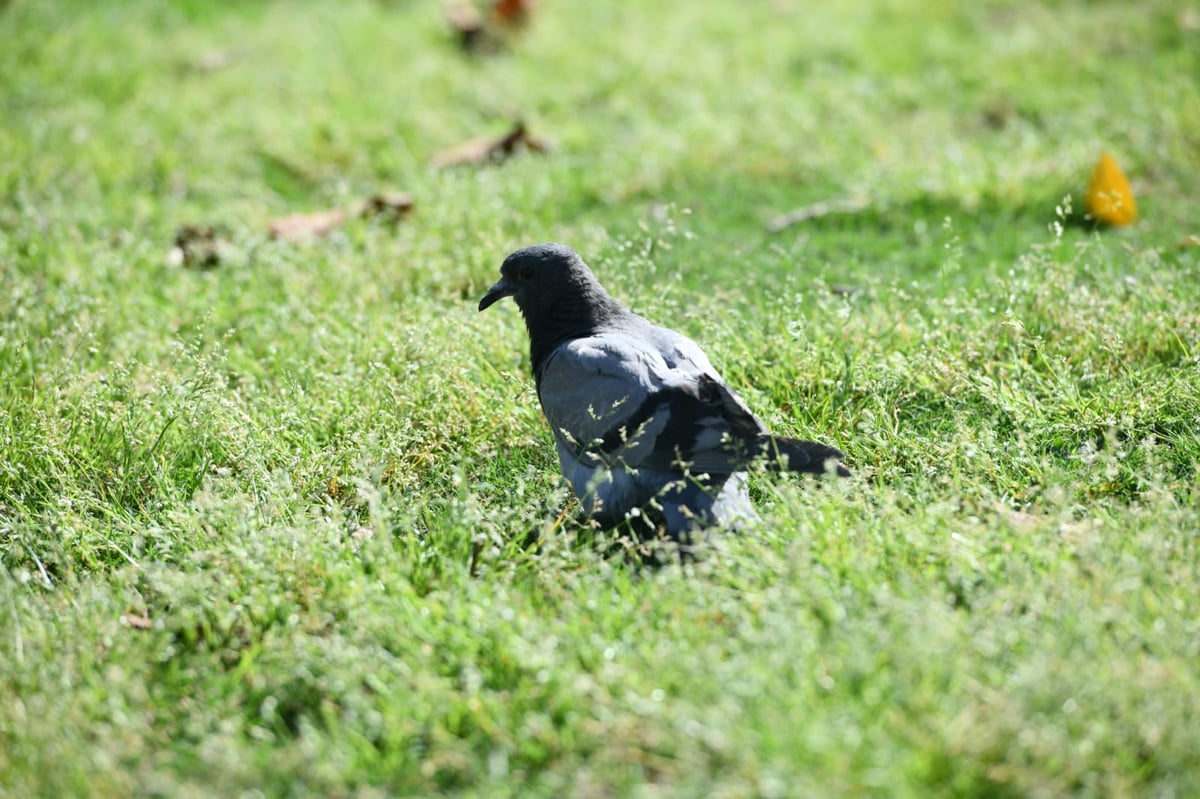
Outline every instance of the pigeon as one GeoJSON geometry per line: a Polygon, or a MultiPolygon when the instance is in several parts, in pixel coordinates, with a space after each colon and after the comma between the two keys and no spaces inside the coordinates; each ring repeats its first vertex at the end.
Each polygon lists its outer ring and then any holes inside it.
{"type": "Polygon", "coordinates": [[[541,407],[552,429],[560,468],[589,518],[605,530],[637,519],[640,538],[659,537],[689,544],[694,533],[716,525],[740,526],[757,518],[750,504],[746,470],[757,464],[773,470],[850,476],[841,451],[829,445],[773,435],[724,381],[701,348],[685,335],[653,324],[624,307],[603,288],[579,254],[564,244],[544,243],[517,249],[502,262],[501,277],[478,302],[482,312],[504,297],[513,297],[524,319],[530,342],[531,365],[541,407]]]}

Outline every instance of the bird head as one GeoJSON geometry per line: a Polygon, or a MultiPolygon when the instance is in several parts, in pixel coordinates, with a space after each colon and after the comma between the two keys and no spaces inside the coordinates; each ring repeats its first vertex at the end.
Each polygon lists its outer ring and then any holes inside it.
{"type": "Polygon", "coordinates": [[[507,257],[501,267],[501,279],[488,290],[479,303],[479,310],[483,311],[502,298],[511,296],[525,316],[536,315],[549,311],[563,301],[598,286],[590,271],[579,255],[571,247],[556,243],[545,243],[518,249],[507,257]]]}

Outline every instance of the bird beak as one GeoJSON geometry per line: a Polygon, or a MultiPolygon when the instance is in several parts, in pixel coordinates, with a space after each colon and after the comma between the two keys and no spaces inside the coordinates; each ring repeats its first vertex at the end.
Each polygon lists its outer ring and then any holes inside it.
{"type": "Polygon", "coordinates": [[[483,311],[502,298],[514,295],[516,292],[516,287],[506,278],[500,278],[502,279],[492,286],[480,301],[478,307],[478,311],[483,311]]]}

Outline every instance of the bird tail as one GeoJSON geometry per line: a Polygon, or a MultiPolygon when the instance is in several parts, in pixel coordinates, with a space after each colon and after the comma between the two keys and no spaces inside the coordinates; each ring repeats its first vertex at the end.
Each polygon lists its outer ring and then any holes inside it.
{"type": "Polygon", "coordinates": [[[837,448],[816,442],[773,435],[766,435],[761,438],[763,456],[767,458],[767,467],[774,470],[824,474],[831,469],[839,476],[848,478],[852,474],[841,462],[846,456],[837,448]]]}

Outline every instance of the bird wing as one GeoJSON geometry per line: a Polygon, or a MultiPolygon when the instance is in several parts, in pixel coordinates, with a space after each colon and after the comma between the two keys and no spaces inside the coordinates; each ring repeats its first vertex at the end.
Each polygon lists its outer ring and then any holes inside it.
{"type": "Polygon", "coordinates": [[[647,324],[630,331],[612,331],[566,342],[549,357],[541,374],[539,391],[542,407],[558,439],[584,463],[655,471],[729,473],[741,470],[760,454],[766,430],[735,393],[726,386],[698,346],[681,334],[647,324]]]}

